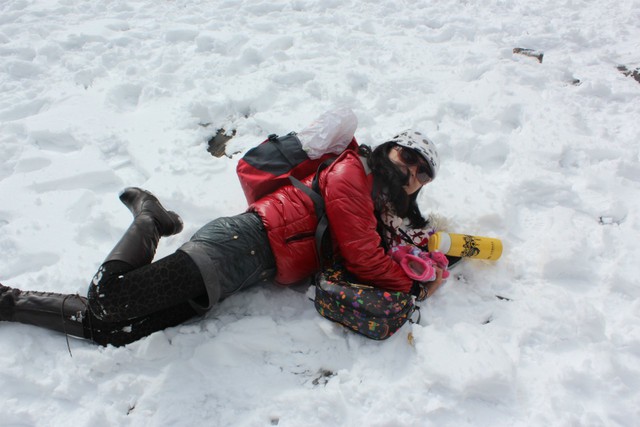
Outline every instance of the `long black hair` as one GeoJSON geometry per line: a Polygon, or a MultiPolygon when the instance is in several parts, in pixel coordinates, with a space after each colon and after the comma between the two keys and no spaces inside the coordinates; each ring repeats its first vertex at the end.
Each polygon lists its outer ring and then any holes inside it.
{"type": "Polygon", "coordinates": [[[363,145],[360,146],[360,155],[366,157],[368,165],[372,172],[374,177],[374,206],[379,217],[388,207],[387,204],[391,206],[395,214],[400,217],[409,219],[411,228],[423,228],[427,226],[427,222],[422,215],[416,202],[420,189],[409,196],[403,187],[408,184],[410,176],[407,172],[402,170],[389,159],[389,152],[397,145],[393,142],[387,142],[378,146],[372,152],[370,147],[363,145]]]}

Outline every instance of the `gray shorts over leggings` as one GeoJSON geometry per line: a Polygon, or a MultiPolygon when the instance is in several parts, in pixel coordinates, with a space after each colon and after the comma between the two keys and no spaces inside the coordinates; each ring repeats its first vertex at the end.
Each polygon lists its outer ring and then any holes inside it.
{"type": "Polygon", "coordinates": [[[275,262],[264,226],[259,216],[254,213],[244,213],[236,216],[218,218],[210,222],[197,231],[188,242],[178,249],[188,254],[198,267],[206,287],[208,298],[208,306],[195,307],[205,311],[218,301],[253,284],[271,279],[276,273],[275,262]]]}

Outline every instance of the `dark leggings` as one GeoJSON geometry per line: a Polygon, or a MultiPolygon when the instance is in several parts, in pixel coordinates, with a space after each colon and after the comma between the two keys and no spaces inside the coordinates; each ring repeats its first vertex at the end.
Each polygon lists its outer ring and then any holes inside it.
{"type": "Polygon", "coordinates": [[[181,251],[177,252],[151,264],[134,269],[126,263],[119,261],[111,261],[102,265],[96,274],[89,288],[88,294],[89,314],[85,320],[85,327],[88,337],[98,344],[120,346],[133,342],[154,332],[183,323],[197,314],[190,301],[202,301],[206,304],[206,290],[199,269],[190,257],[181,251]]]}

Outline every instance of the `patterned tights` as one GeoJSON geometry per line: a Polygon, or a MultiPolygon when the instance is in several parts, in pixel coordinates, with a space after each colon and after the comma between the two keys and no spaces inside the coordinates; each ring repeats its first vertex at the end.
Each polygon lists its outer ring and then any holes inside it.
{"type": "Polygon", "coordinates": [[[133,342],[152,333],[184,322],[197,314],[189,301],[194,300],[207,302],[206,290],[199,269],[189,256],[180,250],[171,255],[151,264],[133,270],[129,264],[119,261],[110,261],[102,265],[96,274],[89,288],[88,297],[89,310],[84,322],[88,337],[98,344],[120,346],[133,342]]]}

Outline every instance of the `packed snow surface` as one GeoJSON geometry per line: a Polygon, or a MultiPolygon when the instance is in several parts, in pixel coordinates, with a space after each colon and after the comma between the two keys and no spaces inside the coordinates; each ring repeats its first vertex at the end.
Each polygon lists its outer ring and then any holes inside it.
{"type": "Polygon", "coordinates": [[[0,283],[24,289],[84,294],[90,278],[131,219],[116,194],[129,184],[149,189],[185,220],[184,232],[161,242],[158,257],[170,254],[203,224],[216,217],[240,213],[247,207],[234,171],[239,156],[215,158],[207,152],[207,142],[220,128],[237,131],[225,150],[228,156],[256,145],[269,134],[300,130],[327,109],[348,105],[359,117],[358,142],[375,145],[408,128],[423,130],[437,143],[443,161],[438,179],[423,190],[418,201],[425,214],[436,213],[451,221],[450,231],[502,238],[505,250],[499,262],[465,261],[437,294],[422,305],[420,324],[407,325],[387,341],[374,343],[318,316],[305,288],[288,289],[266,284],[225,300],[205,316],[122,348],[102,347],[70,338],[71,358],[64,336],[24,325],[0,323],[0,425],[13,426],[633,426],[640,420],[640,302],[638,237],[640,233],[640,83],[617,69],[640,67],[640,2],[571,0],[415,1],[365,0],[121,0],[88,2],[79,0],[1,0],[0,15],[0,283]],[[544,59],[515,53],[514,48],[532,49],[544,59]]]}

